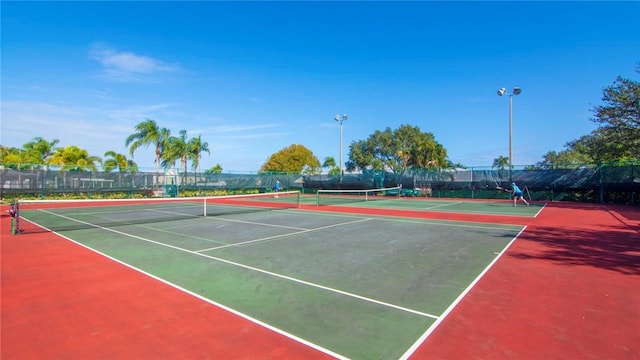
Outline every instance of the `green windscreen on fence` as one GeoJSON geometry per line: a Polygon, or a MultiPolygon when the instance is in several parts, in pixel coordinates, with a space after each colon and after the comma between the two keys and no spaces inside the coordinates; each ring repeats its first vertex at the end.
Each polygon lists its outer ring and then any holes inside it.
{"type": "Polygon", "coordinates": [[[243,192],[269,193],[273,191],[275,183],[279,181],[283,190],[296,190],[306,193],[315,193],[319,190],[359,190],[395,187],[401,185],[403,189],[403,196],[419,196],[473,198],[502,198],[506,195],[494,190],[499,187],[508,188],[513,180],[522,188],[526,186],[535,200],[569,200],[636,204],[640,191],[640,164],[628,164],[595,165],[591,164],[569,168],[515,168],[511,170],[485,167],[427,169],[408,169],[401,171],[364,170],[345,173],[341,175],[288,173],[248,172],[210,174],[193,172],[134,172],[70,171],[34,167],[6,168],[0,169],[0,197],[6,199],[33,198],[85,197],[94,198],[210,196],[243,192]]]}

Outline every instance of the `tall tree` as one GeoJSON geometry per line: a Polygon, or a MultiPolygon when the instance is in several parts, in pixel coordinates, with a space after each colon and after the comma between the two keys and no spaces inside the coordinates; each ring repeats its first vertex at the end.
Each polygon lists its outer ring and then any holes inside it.
{"type": "Polygon", "coordinates": [[[165,128],[159,128],[156,122],[150,118],[134,126],[136,132],[128,136],[125,142],[125,146],[129,146],[130,154],[133,158],[135,152],[139,147],[153,145],[155,148],[155,156],[156,172],[159,172],[160,168],[160,162],[164,148],[170,136],[170,131],[165,128]]]}
{"type": "Polygon", "coordinates": [[[436,141],[432,134],[428,133],[415,143],[410,150],[409,157],[412,161],[411,165],[416,168],[426,169],[433,168],[440,168],[451,167],[451,163],[447,159],[447,152],[443,145],[442,145],[436,141]]]}
{"type": "Polygon", "coordinates": [[[205,170],[204,174],[212,174],[217,175],[221,174],[223,170],[222,166],[219,163],[209,169],[205,170]]]}
{"type": "Polygon", "coordinates": [[[187,138],[187,134],[186,130],[179,130],[179,137],[171,136],[169,137],[166,143],[165,151],[163,153],[161,159],[162,166],[165,168],[175,165],[176,160],[180,159],[180,167],[179,171],[184,173],[186,177],[187,165],[188,147],[187,138]]]}
{"type": "Polygon", "coordinates": [[[509,168],[509,158],[506,156],[499,156],[498,158],[494,159],[492,166],[492,168],[494,168],[498,169],[499,176],[502,178],[505,178],[505,168],[509,168]]]}
{"type": "Polygon", "coordinates": [[[116,168],[120,173],[129,172],[137,172],[138,168],[137,164],[131,159],[127,159],[126,155],[118,153],[114,151],[108,151],[104,153],[103,167],[104,172],[110,172],[116,168]]]}
{"type": "MultiPolygon", "coordinates": [[[[592,110],[594,116],[591,121],[598,123],[599,127],[588,134],[565,144],[565,149],[559,152],[551,151],[543,156],[543,161],[536,164],[542,168],[573,168],[587,164],[606,162],[640,161],[640,82],[618,77],[613,84],[603,89],[603,105],[595,106],[592,110]]],[[[640,64],[635,71],[640,74],[640,64]]]]}
{"type": "Polygon", "coordinates": [[[492,166],[492,168],[496,168],[499,170],[503,170],[508,167],[509,163],[509,158],[506,156],[499,156],[498,158],[494,159],[492,166]]]}
{"type": "MultiPolygon", "coordinates": [[[[599,162],[640,160],[640,82],[623,78],[619,76],[612,85],[603,89],[603,105],[595,106],[592,110],[594,114],[592,120],[601,126],[592,132],[592,138],[589,144],[592,157],[599,162]]],[[[640,63],[636,69],[636,73],[640,73],[640,63]]]]}
{"type": "Polygon", "coordinates": [[[210,154],[209,146],[207,142],[202,141],[201,135],[190,139],[188,145],[188,157],[192,162],[192,167],[197,174],[200,165],[200,161],[202,157],[203,152],[210,154]]]}
{"type": "Polygon", "coordinates": [[[103,161],[102,167],[104,172],[110,172],[115,169],[118,169],[118,182],[119,186],[123,186],[122,181],[122,177],[124,173],[131,172],[137,172],[138,170],[137,164],[131,159],[127,159],[126,155],[112,151],[107,151],[104,155],[105,159],[103,161]]]}
{"type": "Polygon", "coordinates": [[[559,152],[553,151],[547,152],[543,157],[543,161],[536,163],[537,167],[543,169],[565,168],[566,169],[577,168],[594,162],[593,158],[589,155],[589,147],[592,146],[593,137],[586,135],[577,140],[569,142],[565,145],[565,149],[559,152]]]}
{"type": "Polygon", "coordinates": [[[312,174],[316,173],[320,167],[320,163],[316,156],[308,149],[302,145],[294,144],[275,153],[266,161],[259,171],[301,173],[312,174]]]}
{"type": "Polygon", "coordinates": [[[23,149],[25,150],[26,154],[26,159],[33,164],[38,165],[47,165],[52,155],[56,151],[56,146],[59,142],[58,138],[51,141],[47,141],[41,137],[34,137],[33,140],[23,145],[23,149]]]}
{"type": "Polygon", "coordinates": [[[67,146],[63,148],[56,148],[55,152],[52,154],[50,164],[58,167],[62,170],[73,171],[97,171],[97,166],[101,161],[100,157],[89,155],[88,151],[75,146],[67,146]]]}
{"type": "Polygon", "coordinates": [[[28,169],[30,165],[29,164],[27,159],[25,159],[25,150],[13,147],[7,147],[0,145],[0,164],[4,167],[16,170],[28,169]]]}
{"type": "Polygon", "coordinates": [[[346,167],[350,170],[356,168],[381,170],[387,168],[397,173],[403,172],[411,168],[431,168],[444,167],[448,164],[446,149],[436,141],[434,135],[428,132],[422,132],[418,126],[402,125],[394,130],[388,127],[383,131],[376,130],[367,140],[355,141],[350,145],[349,161],[346,167]]]}
{"type": "Polygon", "coordinates": [[[325,157],[324,161],[322,164],[322,168],[328,168],[329,170],[329,175],[334,176],[339,176],[340,174],[340,169],[337,165],[335,158],[331,156],[327,157],[325,157]]]}

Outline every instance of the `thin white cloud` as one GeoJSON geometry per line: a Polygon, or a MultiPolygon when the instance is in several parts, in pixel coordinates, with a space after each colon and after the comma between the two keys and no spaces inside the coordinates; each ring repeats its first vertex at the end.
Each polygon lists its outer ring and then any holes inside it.
{"type": "Polygon", "coordinates": [[[280,124],[265,124],[263,125],[251,125],[247,126],[231,125],[222,125],[213,127],[208,129],[208,132],[215,133],[228,133],[235,132],[252,131],[277,127],[283,126],[280,124]]]}
{"type": "MultiPolygon", "coordinates": [[[[12,121],[3,121],[0,143],[5,146],[20,147],[37,136],[42,137],[48,140],[60,139],[59,147],[75,145],[87,150],[91,155],[102,157],[105,152],[111,150],[125,154],[129,153],[125,143],[126,137],[132,133],[134,122],[129,119],[119,119],[111,117],[108,110],[29,101],[2,101],[2,119],[12,119],[12,121]]],[[[140,167],[153,166],[153,151],[146,151],[142,148],[136,155],[135,159],[140,167]]]]}
{"type": "Polygon", "coordinates": [[[147,118],[153,118],[153,114],[157,114],[168,109],[174,105],[170,103],[162,103],[158,104],[139,106],[133,106],[124,108],[120,108],[112,110],[107,112],[107,116],[113,119],[126,120],[137,121],[136,123],[143,121],[147,118]]]}
{"type": "Polygon", "coordinates": [[[3,117],[14,119],[12,122],[3,122],[2,127],[3,142],[19,147],[33,137],[38,136],[46,138],[57,138],[61,140],[61,145],[80,145],[73,142],[81,142],[87,145],[110,145],[114,138],[123,139],[122,134],[125,128],[115,122],[100,117],[101,111],[76,107],[58,105],[40,102],[18,101],[2,101],[3,117]],[[69,144],[63,144],[63,140],[68,140],[69,144]]]}
{"type": "MultiPolygon", "coordinates": [[[[213,126],[201,123],[190,123],[182,120],[191,118],[186,115],[176,115],[176,104],[170,103],[145,104],[123,107],[114,106],[106,107],[91,107],[35,101],[2,101],[1,105],[3,118],[0,145],[20,147],[37,135],[49,140],[60,139],[59,146],[76,145],[89,151],[91,155],[102,157],[106,151],[112,150],[129,156],[129,150],[125,145],[125,138],[133,133],[135,125],[147,118],[156,119],[159,124],[175,132],[186,127],[189,137],[201,135],[203,140],[208,142],[211,154],[203,157],[203,169],[220,162],[227,170],[255,170],[274,151],[266,150],[292,134],[282,130],[283,124],[276,123],[262,124],[232,124],[213,126]]],[[[151,170],[155,168],[153,148],[145,147],[137,150],[133,159],[141,169],[151,170]]]]}
{"type": "Polygon", "coordinates": [[[89,54],[90,58],[96,61],[102,65],[101,75],[108,80],[120,82],[149,82],[158,80],[154,77],[161,73],[172,72],[180,70],[179,66],[172,65],[148,56],[140,55],[131,52],[119,51],[101,43],[97,43],[90,47],[89,54]]]}
{"type": "Polygon", "coordinates": [[[267,138],[280,137],[290,135],[289,133],[284,132],[281,132],[277,133],[254,133],[241,135],[225,136],[222,138],[227,139],[239,140],[242,139],[256,139],[267,138]]]}

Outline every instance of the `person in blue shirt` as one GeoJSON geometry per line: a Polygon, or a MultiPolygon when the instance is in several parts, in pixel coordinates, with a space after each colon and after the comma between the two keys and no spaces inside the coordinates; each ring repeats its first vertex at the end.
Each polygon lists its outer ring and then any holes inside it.
{"type": "Polygon", "coordinates": [[[280,180],[276,180],[276,182],[274,186],[275,197],[278,198],[278,193],[281,189],[281,185],[279,181],[280,180]]]}
{"type": "Polygon", "coordinates": [[[523,191],[517,186],[515,182],[512,182],[512,190],[513,204],[514,208],[516,206],[517,200],[522,200],[529,207],[529,203],[524,199],[523,195],[523,191]]]}

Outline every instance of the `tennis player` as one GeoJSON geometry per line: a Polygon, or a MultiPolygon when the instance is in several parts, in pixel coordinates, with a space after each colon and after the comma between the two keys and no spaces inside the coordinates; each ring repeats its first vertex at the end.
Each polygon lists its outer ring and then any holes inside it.
{"type": "Polygon", "coordinates": [[[529,207],[529,203],[524,199],[523,192],[516,184],[515,182],[512,182],[512,189],[513,205],[515,208],[517,201],[518,200],[522,200],[529,207]]]}
{"type": "Polygon", "coordinates": [[[279,181],[280,180],[276,180],[276,182],[274,186],[274,190],[276,194],[276,195],[273,197],[278,198],[278,193],[281,189],[281,185],[279,181]]]}

